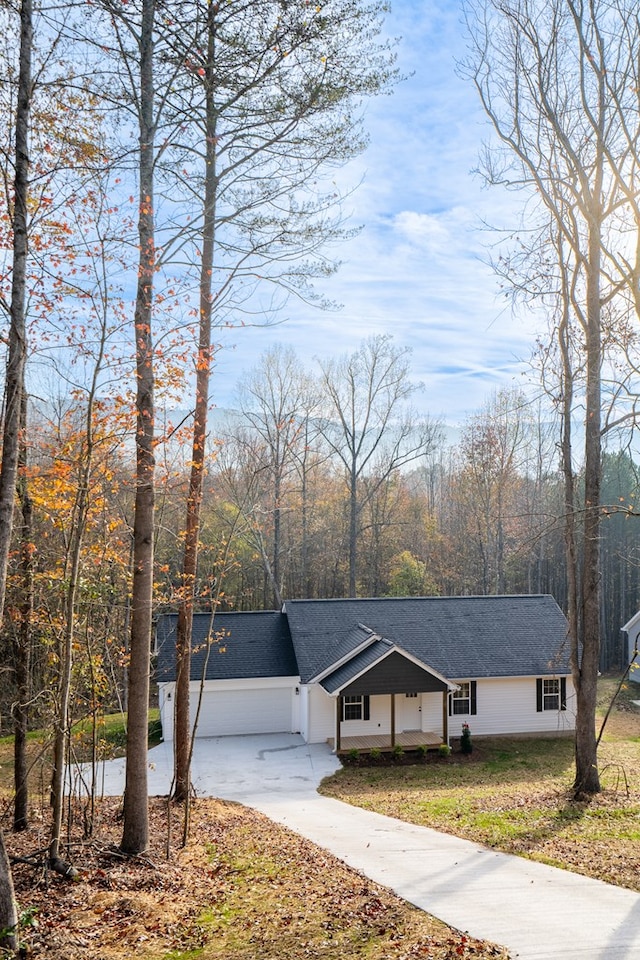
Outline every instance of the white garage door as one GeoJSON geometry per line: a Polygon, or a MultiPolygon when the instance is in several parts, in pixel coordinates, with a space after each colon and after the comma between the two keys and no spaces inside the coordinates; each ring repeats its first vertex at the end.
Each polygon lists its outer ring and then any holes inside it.
{"type": "Polygon", "coordinates": [[[292,722],[292,698],[293,692],[291,688],[264,688],[266,689],[242,690],[208,691],[204,693],[203,702],[199,723],[198,736],[205,737],[240,734],[291,732],[292,722]]]}

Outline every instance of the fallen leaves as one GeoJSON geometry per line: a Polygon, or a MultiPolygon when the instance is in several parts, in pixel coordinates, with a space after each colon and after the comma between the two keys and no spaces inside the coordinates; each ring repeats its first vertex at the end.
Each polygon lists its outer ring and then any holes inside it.
{"type": "MultiPolygon", "coordinates": [[[[372,960],[454,960],[458,958],[505,958],[506,952],[451,929],[404,902],[310,843],[251,810],[215,800],[200,800],[193,806],[191,839],[184,850],[173,848],[166,860],[167,804],[159,799],[151,805],[153,847],[146,858],[124,859],[115,852],[121,831],[117,801],[104,801],[100,808],[99,842],[76,847],[76,863],[83,868],[81,878],[73,884],[53,875],[39,876],[26,864],[17,865],[14,878],[20,904],[36,911],[37,924],[25,931],[23,940],[33,956],[47,960],[126,960],[134,955],[140,960],[167,954],[199,950],[203,960],[275,960],[285,956],[326,960],[348,957],[372,960]]],[[[33,842],[28,833],[6,838],[12,854],[25,853],[33,842]]],[[[177,838],[180,810],[173,810],[173,836],[177,838]]]]}

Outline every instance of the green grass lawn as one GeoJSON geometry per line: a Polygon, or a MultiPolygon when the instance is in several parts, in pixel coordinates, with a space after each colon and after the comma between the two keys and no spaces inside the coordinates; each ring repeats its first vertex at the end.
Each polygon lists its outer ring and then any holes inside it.
{"type": "MultiPolygon", "coordinates": [[[[603,793],[588,803],[573,803],[570,793],[573,776],[573,743],[571,739],[477,739],[470,757],[455,753],[448,759],[434,758],[416,766],[362,767],[347,766],[323,783],[321,792],[362,807],[447,832],[509,852],[582,872],[640,891],[640,709],[631,702],[640,698],[640,685],[628,684],[613,709],[600,747],[599,760],[603,793]]],[[[600,709],[603,714],[617,685],[615,679],[604,678],[599,692],[600,709]]]]}
{"type": "MultiPolygon", "coordinates": [[[[97,755],[99,759],[110,759],[124,755],[126,742],[126,715],[121,712],[100,717],[97,727],[97,755]]],[[[39,729],[28,733],[28,754],[32,769],[31,775],[32,787],[37,793],[39,785],[47,783],[50,772],[51,731],[39,729]]],[[[72,754],[76,762],[85,762],[91,759],[92,745],[92,725],[90,720],[84,720],[74,725],[71,737],[72,754]]],[[[0,793],[11,794],[14,788],[13,776],[14,764],[13,750],[14,740],[13,736],[0,737],[0,793]]],[[[158,708],[149,710],[149,747],[155,746],[162,739],[158,708]]]]}

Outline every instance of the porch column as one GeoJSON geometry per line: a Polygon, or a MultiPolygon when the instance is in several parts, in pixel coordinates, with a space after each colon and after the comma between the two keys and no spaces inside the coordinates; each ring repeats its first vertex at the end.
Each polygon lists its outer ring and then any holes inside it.
{"type": "Polygon", "coordinates": [[[395,693],[391,693],[390,716],[391,744],[391,748],[394,748],[396,743],[395,716],[395,693]]]}
{"type": "Polygon", "coordinates": [[[448,714],[448,690],[443,691],[443,721],[442,725],[443,733],[443,742],[449,746],[448,714]]]}
{"type": "Polygon", "coordinates": [[[338,696],[336,699],[336,724],[335,747],[336,754],[341,749],[341,724],[342,702],[342,697],[338,696]]]}

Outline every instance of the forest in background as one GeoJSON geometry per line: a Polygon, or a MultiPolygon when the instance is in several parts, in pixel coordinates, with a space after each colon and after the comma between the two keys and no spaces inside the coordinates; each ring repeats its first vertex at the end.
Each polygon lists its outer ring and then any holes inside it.
{"type": "MultiPolygon", "coordinates": [[[[448,445],[435,421],[425,442],[415,412],[408,437],[421,436],[410,463],[389,470],[405,405],[371,440],[372,465],[362,473],[358,489],[357,540],[357,596],[480,595],[503,593],[551,593],[562,607],[566,601],[562,493],[551,410],[530,402],[520,389],[499,391],[463,425],[458,443],[448,445]]],[[[278,598],[349,596],[350,493],[348,471],[325,437],[335,438],[336,415],[314,371],[304,371],[293,352],[274,347],[238,386],[238,409],[224,416],[207,460],[196,609],[255,610],[277,608],[278,598]]],[[[133,494],[130,440],[120,434],[122,413],[110,402],[93,411],[95,448],[76,614],[75,719],[107,707],[123,706],[126,673],[133,494]]],[[[65,623],[65,594],[78,493],[84,467],[86,407],[78,401],[55,413],[33,410],[29,432],[29,485],[33,519],[33,667],[37,722],[46,721],[48,684],[56,668],[56,651],[65,623]]],[[[621,627],[640,606],[640,561],[634,505],[638,483],[636,463],[626,450],[604,455],[602,550],[603,606],[602,670],[622,667],[621,627]]],[[[188,478],[188,454],[178,432],[167,424],[167,440],[158,459],[158,480],[155,611],[174,609],[179,601],[183,507],[188,478]]],[[[16,551],[8,586],[4,662],[11,658],[11,640],[20,623],[22,583],[16,551]]],[[[368,343],[402,369],[407,378],[409,356],[385,337],[368,343]]],[[[376,415],[364,405],[358,412],[380,424],[380,401],[376,415]]],[[[2,712],[7,719],[12,696],[7,686],[2,712]]],[[[360,379],[363,400],[371,395],[360,379]]]]}

